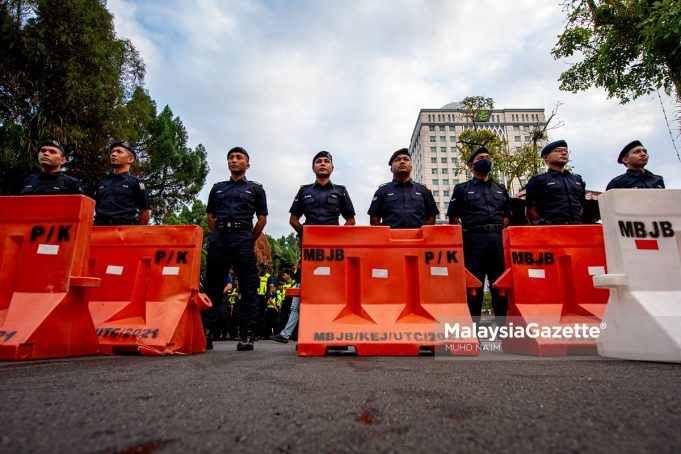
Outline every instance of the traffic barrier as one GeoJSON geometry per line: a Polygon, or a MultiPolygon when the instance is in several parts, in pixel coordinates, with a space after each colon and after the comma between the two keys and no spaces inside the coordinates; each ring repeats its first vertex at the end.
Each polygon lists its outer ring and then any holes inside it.
{"type": "Polygon", "coordinates": [[[596,336],[592,328],[598,329],[607,303],[608,292],[593,287],[592,277],[606,272],[602,230],[601,225],[574,225],[570,226],[529,226],[509,227],[503,231],[503,239],[506,270],[492,285],[508,296],[508,311],[506,323],[507,334],[502,341],[503,352],[542,356],[564,356],[570,354],[596,354],[596,336]]]}
{"type": "Polygon", "coordinates": [[[681,190],[609,190],[598,198],[603,224],[608,273],[594,277],[594,284],[598,287],[609,288],[610,295],[604,318],[605,327],[598,340],[598,351],[601,356],[626,359],[671,362],[681,362],[681,190]]]}
{"type": "Polygon", "coordinates": [[[73,356],[94,355],[98,353],[99,344],[88,308],[89,288],[99,286],[99,279],[89,277],[87,273],[90,240],[89,229],[92,225],[94,200],[79,195],[61,196],[48,196],[0,197],[0,360],[37,359],[73,356]]]}
{"type": "Polygon", "coordinates": [[[93,274],[102,280],[101,287],[93,292],[89,307],[93,318],[103,354],[112,354],[140,352],[149,355],[197,353],[205,351],[206,344],[200,312],[211,306],[209,299],[198,290],[203,232],[199,226],[119,226],[115,227],[92,227],[91,265],[93,274]]]}
{"type": "Polygon", "coordinates": [[[400,230],[379,226],[306,226],[302,250],[303,254],[299,336],[297,351],[299,356],[322,356],[334,349],[354,348],[357,355],[417,355],[422,352],[444,351],[456,355],[479,355],[479,343],[475,336],[446,337],[446,323],[472,329],[472,323],[467,304],[466,289],[480,286],[479,281],[464,268],[461,226],[442,225],[400,230]]]}

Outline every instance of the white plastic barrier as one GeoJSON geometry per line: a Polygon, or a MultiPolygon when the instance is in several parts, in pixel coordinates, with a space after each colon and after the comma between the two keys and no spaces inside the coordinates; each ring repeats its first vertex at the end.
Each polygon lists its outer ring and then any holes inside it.
{"type": "Polygon", "coordinates": [[[606,326],[601,332],[597,345],[600,356],[638,360],[674,362],[681,362],[681,190],[653,190],[620,189],[608,191],[598,199],[603,226],[608,274],[593,276],[594,286],[610,288],[610,295],[603,320],[606,326]]]}

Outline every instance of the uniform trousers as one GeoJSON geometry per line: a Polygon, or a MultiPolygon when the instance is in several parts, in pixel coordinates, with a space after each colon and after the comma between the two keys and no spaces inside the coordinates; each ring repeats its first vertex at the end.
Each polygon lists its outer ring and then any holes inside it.
{"type": "Polygon", "coordinates": [[[252,231],[240,230],[218,230],[211,234],[208,245],[206,276],[204,284],[206,292],[212,303],[212,307],[203,314],[204,327],[215,331],[224,303],[223,291],[227,283],[227,277],[231,266],[239,279],[241,295],[239,306],[239,321],[240,331],[242,335],[248,330],[255,329],[259,317],[258,298],[257,291],[259,283],[252,231]]]}
{"type": "Polygon", "coordinates": [[[466,268],[482,283],[483,287],[478,288],[474,296],[468,296],[469,311],[474,318],[480,318],[484,293],[484,287],[485,275],[489,280],[492,299],[492,307],[497,318],[505,318],[508,308],[507,298],[500,296],[498,291],[491,286],[505,270],[502,236],[501,232],[465,232],[463,236],[464,254],[464,260],[466,268]]]}

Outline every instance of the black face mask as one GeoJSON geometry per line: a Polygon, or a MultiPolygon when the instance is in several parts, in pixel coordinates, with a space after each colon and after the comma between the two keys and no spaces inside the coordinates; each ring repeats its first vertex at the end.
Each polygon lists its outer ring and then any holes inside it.
{"type": "Polygon", "coordinates": [[[483,173],[489,173],[492,168],[492,161],[487,159],[480,159],[473,164],[473,168],[476,172],[483,173]]]}

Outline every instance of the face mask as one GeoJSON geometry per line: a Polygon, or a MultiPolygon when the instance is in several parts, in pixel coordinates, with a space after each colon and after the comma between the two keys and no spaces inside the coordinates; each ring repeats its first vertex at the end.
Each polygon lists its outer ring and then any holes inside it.
{"type": "Polygon", "coordinates": [[[473,164],[473,168],[476,172],[483,173],[489,173],[492,167],[492,161],[487,159],[480,159],[473,164]]]}

